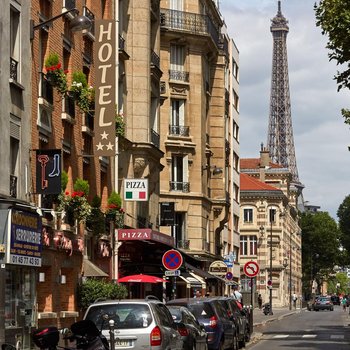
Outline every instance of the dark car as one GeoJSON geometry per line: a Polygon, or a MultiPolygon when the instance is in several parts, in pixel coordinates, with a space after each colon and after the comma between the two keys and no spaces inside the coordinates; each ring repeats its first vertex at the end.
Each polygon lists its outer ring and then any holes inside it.
{"type": "Polygon", "coordinates": [[[340,305],[340,300],[339,296],[337,296],[333,295],[332,297],[331,295],[331,300],[334,306],[335,305],[340,305]]]}
{"type": "Polygon", "coordinates": [[[224,308],[227,312],[229,317],[234,323],[237,330],[237,334],[239,342],[239,347],[245,347],[246,342],[250,340],[250,336],[249,323],[247,319],[246,313],[239,309],[236,298],[226,297],[218,297],[219,302],[222,303],[224,308]]]}
{"type": "Polygon", "coordinates": [[[229,318],[226,311],[218,300],[207,298],[186,298],[181,299],[175,299],[167,302],[167,306],[178,305],[187,307],[193,314],[197,318],[198,322],[203,324],[207,333],[207,342],[209,350],[222,350],[227,349],[236,350],[239,348],[238,343],[237,331],[233,323],[229,318]]]}
{"type": "Polygon", "coordinates": [[[194,350],[192,349],[201,350],[207,350],[207,334],[205,330],[204,325],[199,323],[195,316],[191,313],[187,307],[175,305],[167,305],[168,308],[175,322],[179,325],[178,330],[183,340],[183,348],[187,350],[194,350]]]}
{"type": "Polygon", "coordinates": [[[320,297],[315,301],[313,308],[315,311],[324,310],[334,311],[334,307],[330,297],[322,297],[324,296],[320,297]]]}

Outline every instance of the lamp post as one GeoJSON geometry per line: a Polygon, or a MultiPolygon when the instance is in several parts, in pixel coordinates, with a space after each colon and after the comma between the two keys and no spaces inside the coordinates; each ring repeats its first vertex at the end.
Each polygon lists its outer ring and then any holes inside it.
{"type": "Polygon", "coordinates": [[[272,256],[272,241],[273,243],[272,234],[272,226],[275,219],[276,210],[274,209],[270,209],[270,265],[269,278],[270,282],[269,289],[269,315],[273,315],[272,306],[272,261],[273,257],[272,256]]]}

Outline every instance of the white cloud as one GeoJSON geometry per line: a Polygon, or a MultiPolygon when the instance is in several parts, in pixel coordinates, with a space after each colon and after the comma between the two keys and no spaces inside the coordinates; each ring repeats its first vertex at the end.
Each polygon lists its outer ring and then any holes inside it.
{"type": "MultiPolygon", "coordinates": [[[[339,110],[345,107],[349,108],[350,91],[337,92],[337,87],[333,77],[337,70],[335,62],[329,62],[326,47],[327,38],[321,35],[321,29],[316,26],[313,6],[316,0],[282,0],[282,12],[289,22],[289,31],[287,43],[292,119],[298,171],[300,180],[305,186],[304,199],[315,205],[320,205],[322,210],[327,210],[335,219],[337,209],[343,200],[350,192],[350,153],[347,148],[350,143],[350,132],[348,126],[344,124],[339,110]]],[[[270,19],[277,14],[277,0],[221,0],[220,8],[231,36],[236,43],[240,52],[240,141],[241,157],[258,157],[261,142],[266,143],[267,136],[272,62],[272,36],[270,32],[270,19]]]]}

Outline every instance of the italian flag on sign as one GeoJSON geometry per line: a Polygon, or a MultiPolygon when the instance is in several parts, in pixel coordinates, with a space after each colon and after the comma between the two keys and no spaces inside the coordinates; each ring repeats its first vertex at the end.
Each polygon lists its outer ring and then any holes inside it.
{"type": "Polygon", "coordinates": [[[127,201],[147,201],[148,199],[148,179],[125,179],[124,182],[124,200],[127,201]]]}

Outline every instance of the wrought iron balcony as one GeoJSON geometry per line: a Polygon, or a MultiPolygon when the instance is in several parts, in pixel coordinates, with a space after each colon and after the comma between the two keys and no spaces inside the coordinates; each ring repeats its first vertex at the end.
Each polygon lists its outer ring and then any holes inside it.
{"type": "Polygon", "coordinates": [[[151,143],[157,147],[158,149],[160,146],[160,136],[155,130],[151,129],[151,143]]]}
{"type": "Polygon", "coordinates": [[[188,126],[170,125],[169,126],[169,134],[171,135],[175,135],[188,137],[189,135],[189,128],[188,126]]]}
{"type": "Polygon", "coordinates": [[[187,249],[190,249],[190,240],[181,240],[177,241],[177,248],[189,250],[187,249]]]}
{"type": "Polygon", "coordinates": [[[189,72],[173,70],[169,70],[169,76],[170,80],[174,80],[186,82],[189,82],[189,72]]]}
{"type": "Polygon", "coordinates": [[[17,198],[17,180],[18,180],[17,176],[11,175],[10,176],[10,196],[14,198],[17,198]]]}
{"type": "Polygon", "coordinates": [[[10,61],[10,78],[17,82],[18,76],[18,62],[14,59],[11,56],[10,61]]]}
{"type": "Polygon", "coordinates": [[[95,35],[95,18],[94,14],[88,7],[84,6],[83,9],[83,15],[84,15],[91,20],[92,23],[91,28],[89,31],[92,35],[95,35]]]}
{"type": "Polygon", "coordinates": [[[49,81],[44,73],[40,73],[41,75],[41,86],[40,97],[44,98],[48,103],[53,104],[53,88],[49,81]]]}
{"type": "Polygon", "coordinates": [[[160,58],[152,49],[151,51],[151,64],[158,68],[160,67],[160,58]]]}
{"type": "Polygon", "coordinates": [[[170,181],[169,186],[170,184],[170,191],[180,191],[185,193],[189,193],[190,191],[190,184],[187,182],[180,182],[170,181]]]}
{"type": "Polygon", "coordinates": [[[190,33],[190,34],[201,35],[209,35],[215,43],[218,48],[219,44],[219,30],[215,26],[209,16],[200,14],[168,9],[161,9],[160,22],[161,27],[190,33]]]}

